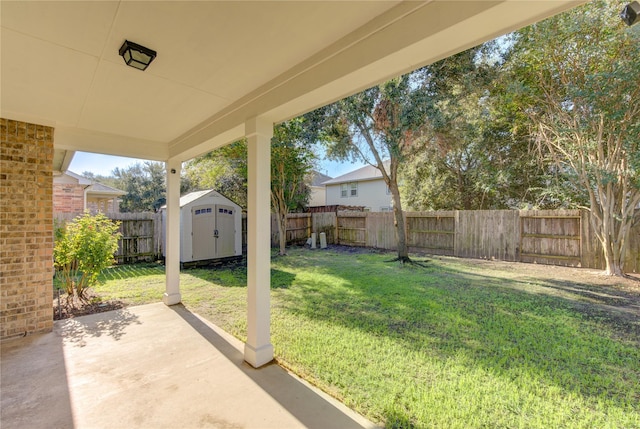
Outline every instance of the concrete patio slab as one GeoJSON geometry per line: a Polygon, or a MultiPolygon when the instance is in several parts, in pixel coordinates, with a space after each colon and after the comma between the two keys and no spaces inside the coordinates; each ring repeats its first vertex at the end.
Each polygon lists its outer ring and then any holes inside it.
{"type": "Polygon", "coordinates": [[[170,307],[157,303],[56,322],[52,333],[5,341],[1,344],[0,425],[3,429],[24,428],[250,428],[358,428],[375,426],[370,422],[275,364],[257,370],[243,362],[242,343],[180,305],[170,307]]]}

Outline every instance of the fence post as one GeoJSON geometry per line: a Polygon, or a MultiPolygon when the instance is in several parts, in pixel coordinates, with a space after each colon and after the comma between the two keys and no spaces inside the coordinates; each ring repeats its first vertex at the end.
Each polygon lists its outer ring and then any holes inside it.
{"type": "Polygon", "coordinates": [[[455,210],[454,213],[454,228],[453,249],[453,254],[455,257],[459,257],[459,210],[455,210]]]}
{"type": "Polygon", "coordinates": [[[522,253],[523,237],[522,239],[523,233],[523,229],[524,227],[523,222],[522,211],[518,211],[518,218],[519,232],[518,243],[519,243],[517,255],[517,260],[518,262],[522,262],[522,253]]]}

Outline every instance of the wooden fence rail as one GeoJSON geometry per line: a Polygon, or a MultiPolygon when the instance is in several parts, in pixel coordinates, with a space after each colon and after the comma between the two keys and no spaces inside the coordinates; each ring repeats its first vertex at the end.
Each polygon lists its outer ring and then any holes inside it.
{"type": "MultiPolygon", "coordinates": [[[[408,212],[404,214],[409,251],[466,258],[493,259],[555,265],[576,266],[599,269],[604,269],[603,252],[591,225],[588,212],[583,210],[547,210],[527,211],[505,210],[489,210],[485,211],[454,211],[408,212]]],[[[287,219],[287,244],[304,244],[312,232],[326,234],[327,243],[395,250],[397,241],[393,214],[384,212],[327,212],[317,213],[290,214],[287,219]]],[[[121,222],[120,229],[122,236],[116,256],[118,262],[133,262],[156,259],[162,255],[162,225],[158,213],[114,213],[107,216],[121,222]]],[[[631,231],[625,259],[625,271],[630,272],[640,272],[640,224],[631,231]]],[[[275,215],[272,215],[272,246],[278,246],[278,233],[275,215]]],[[[246,217],[243,221],[243,245],[246,246],[246,217]]],[[[63,220],[71,220],[73,215],[56,216],[63,220]]]]}
{"type": "MultiPolygon", "coordinates": [[[[479,210],[475,211],[455,211],[405,212],[407,243],[410,251],[467,258],[492,259],[554,265],[574,266],[600,269],[604,269],[604,257],[589,220],[589,213],[584,210],[535,210],[528,211],[506,210],[479,210]]],[[[311,232],[326,232],[328,243],[355,246],[362,246],[393,250],[397,248],[393,214],[382,212],[338,212],[334,213],[311,213],[311,232]]],[[[631,231],[625,259],[625,271],[630,272],[640,272],[640,224],[631,231]]]]}
{"type": "MultiPolygon", "coordinates": [[[[161,249],[162,225],[159,213],[145,212],[141,213],[105,213],[107,217],[120,223],[119,230],[121,237],[118,243],[118,249],[114,257],[118,263],[132,263],[144,261],[153,261],[158,259],[162,253],[161,249]]],[[[69,222],[79,214],[66,214],[57,214],[54,216],[58,221],[69,222]]]]}

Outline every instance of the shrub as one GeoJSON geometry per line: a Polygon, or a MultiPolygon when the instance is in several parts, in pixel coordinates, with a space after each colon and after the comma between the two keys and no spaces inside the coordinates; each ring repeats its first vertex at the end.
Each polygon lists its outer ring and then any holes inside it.
{"type": "Polygon", "coordinates": [[[74,294],[80,299],[85,299],[85,290],[96,282],[101,271],[115,262],[113,255],[117,251],[120,234],[118,230],[119,223],[112,221],[101,213],[93,215],[86,212],[67,224],[64,230],[58,231],[54,248],[54,264],[58,271],[58,275],[70,299],[74,294]]]}

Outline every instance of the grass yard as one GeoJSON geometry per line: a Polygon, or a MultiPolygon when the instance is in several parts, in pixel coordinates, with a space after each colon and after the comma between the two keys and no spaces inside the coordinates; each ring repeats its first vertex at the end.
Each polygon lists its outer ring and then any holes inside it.
{"type": "MultiPolygon", "coordinates": [[[[389,254],[291,249],[289,255],[272,259],[272,338],[278,362],[336,397],[365,416],[390,428],[499,428],[640,428],[640,284],[628,281],[619,285],[585,270],[449,258],[430,258],[426,268],[387,263],[389,254]]],[[[246,269],[240,268],[184,270],[180,277],[184,305],[244,340],[246,329],[246,269]]],[[[160,266],[131,267],[126,266],[109,269],[96,292],[106,298],[116,298],[132,305],[159,301],[164,290],[164,272],[160,266]]]]}

